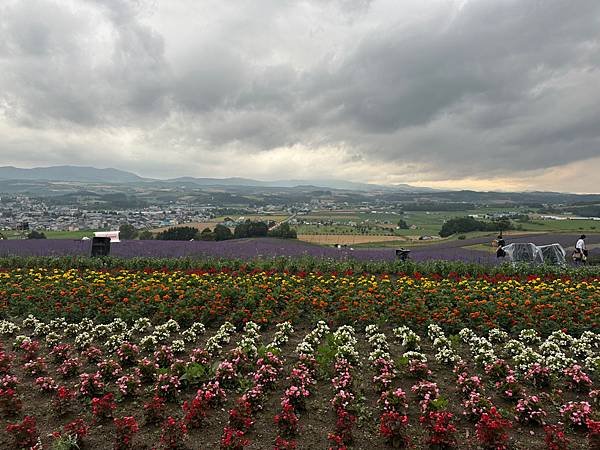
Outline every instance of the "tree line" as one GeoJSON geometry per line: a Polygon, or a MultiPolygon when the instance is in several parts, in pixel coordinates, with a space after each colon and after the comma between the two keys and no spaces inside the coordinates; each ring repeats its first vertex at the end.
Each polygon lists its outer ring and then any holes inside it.
{"type": "Polygon", "coordinates": [[[513,229],[513,225],[509,219],[505,218],[494,220],[490,222],[480,221],[472,217],[461,217],[459,218],[453,218],[448,220],[443,224],[439,234],[442,237],[447,237],[457,233],[462,233],[474,231],[501,231],[513,229]]]}
{"type": "Polygon", "coordinates": [[[297,238],[297,233],[288,223],[284,223],[269,230],[269,224],[261,221],[253,221],[248,220],[235,226],[233,232],[226,225],[218,224],[213,228],[207,227],[200,231],[197,228],[188,226],[176,227],[171,227],[158,233],[154,237],[150,231],[146,231],[138,232],[134,227],[129,224],[123,224],[119,229],[121,239],[137,239],[178,240],[188,240],[220,241],[234,239],[258,237],[272,237],[288,239],[293,239],[297,238]]]}

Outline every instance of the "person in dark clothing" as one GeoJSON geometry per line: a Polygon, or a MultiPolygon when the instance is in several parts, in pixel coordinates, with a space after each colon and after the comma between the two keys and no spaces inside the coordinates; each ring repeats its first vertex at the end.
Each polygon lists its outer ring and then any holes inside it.
{"type": "Polygon", "coordinates": [[[503,234],[498,235],[496,242],[497,244],[497,250],[496,254],[497,258],[498,258],[506,256],[506,254],[503,249],[503,248],[506,244],[506,243],[502,235],[503,234]]]}

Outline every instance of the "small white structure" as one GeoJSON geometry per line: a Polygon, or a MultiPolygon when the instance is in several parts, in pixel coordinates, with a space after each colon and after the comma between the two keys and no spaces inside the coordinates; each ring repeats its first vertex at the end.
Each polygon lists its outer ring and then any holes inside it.
{"type": "Polygon", "coordinates": [[[94,232],[94,236],[97,237],[106,237],[110,238],[110,243],[120,242],[119,235],[120,231],[109,231],[105,232],[94,232]]]}

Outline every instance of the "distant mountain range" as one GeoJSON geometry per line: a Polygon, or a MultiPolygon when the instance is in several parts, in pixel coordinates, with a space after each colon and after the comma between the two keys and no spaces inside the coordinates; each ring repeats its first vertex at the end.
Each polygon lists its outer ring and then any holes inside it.
{"type": "Polygon", "coordinates": [[[0,180],[16,180],[66,182],[113,183],[143,183],[153,182],[194,184],[200,186],[219,186],[278,187],[286,188],[303,187],[313,187],[331,189],[362,191],[377,191],[382,190],[400,192],[432,192],[434,189],[414,187],[406,184],[389,186],[365,183],[360,183],[341,180],[292,180],[262,181],[237,177],[217,179],[219,178],[212,178],[182,177],[164,180],[141,177],[133,173],[113,168],[106,168],[102,169],[91,167],[65,165],[65,166],[38,167],[29,169],[6,166],[0,167],[0,180]]]}
{"type": "Polygon", "coordinates": [[[132,173],[112,168],[100,169],[92,167],[72,166],[62,166],[40,167],[28,169],[6,166],[0,167],[0,179],[7,180],[57,181],[74,182],[92,182],[123,183],[144,181],[144,178],[138,176],[132,173]]]}

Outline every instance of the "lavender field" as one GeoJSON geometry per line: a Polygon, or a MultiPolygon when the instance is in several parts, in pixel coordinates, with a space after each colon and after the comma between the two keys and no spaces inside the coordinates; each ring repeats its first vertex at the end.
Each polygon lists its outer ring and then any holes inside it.
{"type": "MultiPolygon", "coordinates": [[[[298,241],[267,238],[259,239],[244,239],[216,242],[194,241],[125,241],[111,244],[111,256],[127,258],[136,257],[164,257],[168,258],[191,257],[205,257],[249,259],[281,257],[298,257],[307,256],[340,260],[353,259],[360,261],[390,261],[395,259],[395,250],[387,248],[359,249],[322,247],[298,241]]],[[[0,241],[0,256],[85,256],[90,254],[92,241],[60,240],[8,240],[0,241]]],[[[470,240],[442,242],[412,249],[410,258],[417,261],[440,260],[475,262],[486,264],[496,264],[497,260],[494,254],[464,247],[476,244],[487,243],[490,238],[484,237],[470,240]]],[[[538,245],[558,242],[566,248],[573,245],[578,235],[556,234],[532,235],[508,238],[508,242],[532,242],[538,245]]],[[[587,238],[588,245],[596,245],[600,243],[600,235],[592,235],[587,238]]],[[[591,250],[592,256],[600,252],[600,248],[591,250]]]]}

